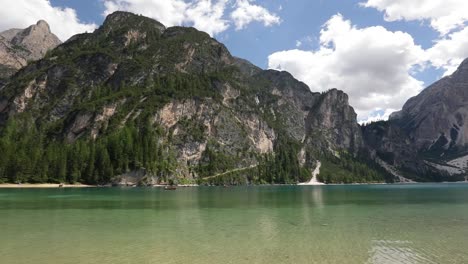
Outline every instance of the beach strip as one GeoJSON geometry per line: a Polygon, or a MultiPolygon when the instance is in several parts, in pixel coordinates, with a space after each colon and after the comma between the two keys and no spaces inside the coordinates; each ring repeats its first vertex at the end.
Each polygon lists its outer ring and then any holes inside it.
{"type": "Polygon", "coordinates": [[[0,188],[81,188],[96,187],[92,185],[78,184],[48,184],[50,183],[42,184],[31,184],[27,183],[21,184],[14,184],[7,183],[3,184],[0,184],[0,188]]]}

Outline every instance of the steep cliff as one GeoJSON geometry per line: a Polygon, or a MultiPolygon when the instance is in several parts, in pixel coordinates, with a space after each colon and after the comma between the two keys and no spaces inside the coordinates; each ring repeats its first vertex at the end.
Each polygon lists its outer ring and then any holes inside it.
{"type": "Polygon", "coordinates": [[[293,183],[309,180],[317,159],[330,159],[322,166],[336,166],[349,171],[349,178],[338,181],[384,181],[383,176],[372,169],[367,178],[359,178],[359,172],[367,168],[359,159],[363,141],[354,110],[349,106],[347,95],[335,88],[323,94],[311,92],[305,84],[294,79],[289,73],[260,69],[247,61],[232,56],[225,46],[208,35],[193,28],[177,27],[167,28],[155,20],[125,12],[117,12],[108,16],[102,26],[96,32],[77,35],[47,54],[45,58],[22,68],[0,91],[0,123],[6,154],[0,161],[0,175],[12,181],[37,177],[36,181],[79,181],[91,183],[127,180],[126,176],[138,171],[140,181],[150,183],[169,181],[242,184],[251,183],[293,183]],[[27,172],[14,170],[15,158],[26,149],[35,149],[37,156],[26,155],[38,175],[33,177],[27,172]],[[8,145],[16,136],[25,141],[15,146],[8,145]],[[346,163],[339,163],[340,155],[346,158],[346,163]],[[12,131],[20,131],[18,136],[12,131]]]}

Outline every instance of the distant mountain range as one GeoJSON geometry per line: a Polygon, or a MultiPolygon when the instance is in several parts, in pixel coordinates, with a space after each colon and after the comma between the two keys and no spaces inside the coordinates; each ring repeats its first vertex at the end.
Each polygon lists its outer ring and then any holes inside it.
{"type": "Polygon", "coordinates": [[[330,183],[464,180],[466,162],[463,157],[466,151],[464,122],[468,111],[464,102],[468,96],[468,62],[463,63],[453,76],[444,78],[407,102],[402,111],[393,115],[390,121],[372,123],[366,126],[359,126],[353,109],[348,103],[348,96],[335,88],[323,93],[315,93],[288,73],[261,69],[244,60],[232,56],[223,44],[194,28],[174,27],[167,28],[155,20],[125,12],[115,12],[107,17],[103,25],[94,32],[77,35],[62,44],[50,31],[46,23],[41,21],[25,30],[9,30],[0,34],[0,74],[4,80],[0,85],[0,148],[4,153],[0,157],[0,181],[19,182],[80,182],[94,184],[149,184],[162,183],[241,184],[286,183],[308,182],[319,160],[321,164],[319,180],[330,183]]]}

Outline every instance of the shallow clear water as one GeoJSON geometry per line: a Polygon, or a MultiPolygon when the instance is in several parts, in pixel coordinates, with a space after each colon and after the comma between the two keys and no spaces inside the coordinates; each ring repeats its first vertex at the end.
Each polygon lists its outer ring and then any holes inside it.
{"type": "Polygon", "coordinates": [[[21,263],[49,264],[54,263],[239,263],[379,263],[468,263],[468,184],[420,184],[414,185],[309,186],[246,187],[230,188],[180,188],[176,191],[146,188],[120,189],[116,188],[64,189],[0,189],[0,264],[21,263]]]}

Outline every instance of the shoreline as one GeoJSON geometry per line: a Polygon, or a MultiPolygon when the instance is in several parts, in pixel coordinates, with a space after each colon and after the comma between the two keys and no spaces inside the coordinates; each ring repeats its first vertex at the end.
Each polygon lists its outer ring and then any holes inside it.
{"type": "MultiPolygon", "coordinates": [[[[101,186],[97,185],[75,184],[62,184],[42,183],[37,183],[39,184],[31,183],[18,184],[6,183],[0,183],[0,189],[18,189],[37,188],[35,189],[44,188],[101,188],[99,187],[108,188],[131,187],[144,187],[161,188],[169,186],[167,185],[160,184],[149,186],[109,186],[111,185],[101,186]]],[[[458,184],[463,183],[468,184],[468,182],[461,181],[459,182],[440,182],[408,183],[366,183],[332,184],[272,184],[246,185],[243,186],[303,186],[338,186],[375,185],[403,185],[410,184],[408,185],[419,184],[458,184]]],[[[185,184],[176,186],[180,188],[197,187],[223,187],[223,185],[216,186],[191,184],[185,184]]],[[[234,186],[228,186],[231,187],[236,187],[234,186]]]]}
{"type": "Polygon", "coordinates": [[[3,183],[5,184],[0,184],[0,189],[4,188],[5,189],[11,189],[32,188],[92,188],[97,187],[93,185],[77,184],[52,184],[48,183],[42,184],[31,184],[29,183],[19,184],[3,183]]]}

